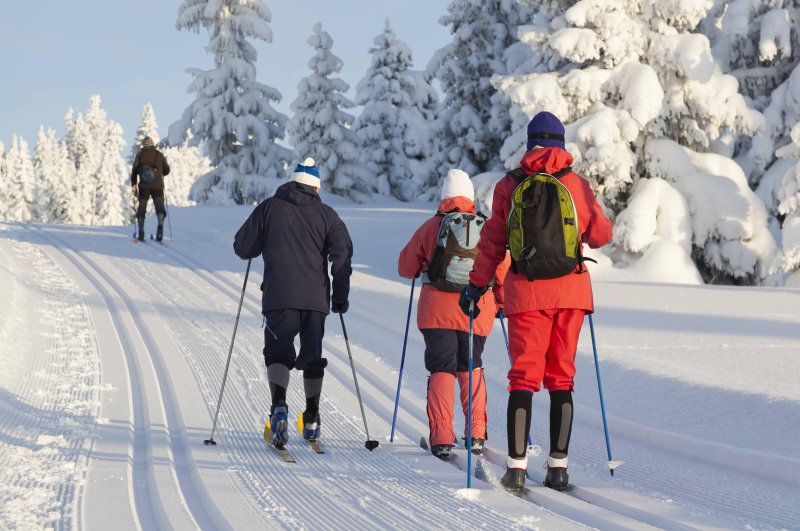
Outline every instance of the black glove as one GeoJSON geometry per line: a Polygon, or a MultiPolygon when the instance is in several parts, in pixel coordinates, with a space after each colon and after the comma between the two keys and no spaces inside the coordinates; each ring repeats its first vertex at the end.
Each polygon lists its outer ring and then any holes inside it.
{"type": "Polygon", "coordinates": [[[346,313],[349,307],[349,303],[348,301],[344,301],[343,303],[332,302],[331,307],[331,311],[334,313],[339,313],[343,314],[346,313]]]}
{"type": "Polygon", "coordinates": [[[474,305],[472,314],[473,318],[477,318],[480,312],[478,305],[479,300],[487,290],[487,287],[479,287],[475,286],[470,282],[462,291],[459,298],[459,305],[464,314],[468,316],[470,315],[470,303],[474,301],[474,305]]]}

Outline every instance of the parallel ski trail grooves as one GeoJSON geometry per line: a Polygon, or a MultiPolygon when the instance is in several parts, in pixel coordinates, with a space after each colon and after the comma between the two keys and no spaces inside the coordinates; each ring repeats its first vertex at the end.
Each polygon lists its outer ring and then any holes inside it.
{"type": "MultiPolygon", "coordinates": [[[[299,440],[299,434],[293,432],[289,447],[298,461],[297,465],[274,464],[280,459],[257,440],[270,402],[261,356],[241,356],[241,351],[260,352],[263,344],[262,331],[241,324],[234,355],[240,354],[233,363],[218,427],[218,440],[232,456],[232,461],[242,463],[272,463],[272,466],[248,466],[239,473],[252,484],[251,491],[257,492],[269,484],[281,485],[263,501],[272,501],[266,507],[285,507],[295,505],[290,500],[307,497],[309,490],[325,492],[317,498],[320,506],[305,514],[295,514],[295,523],[316,527],[331,526],[333,515],[339,519],[336,526],[361,528],[384,525],[388,522],[404,522],[404,526],[426,527],[429,523],[425,515],[435,511],[438,503],[453,504],[452,495],[448,495],[437,482],[418,475],[412,490],[405,487],[405,481],[395,483],[392,478],[408,479],[407,464],[379,450],[370,454],[363,447],[361,421],[342,414],[330,394],[345,398],[348,403],[355,403],[351,373],[327,379],[323,393],[323,438],[329,455],[337,455],[335,460],[316,455],[299,440]],[[398,505],[377,503],[374,494],[377,485],[400,492],[409,499],[398,505]],[[321,473],[337,484],[336,490],[317,483],[321,473]],[[353,512],[348,508],[363,506],[366,510],[353,512]],[[315,474],[305,473],[306,466],[313,466],[315,474]],[[261,412],[253,408],[256,404],[264,404],[261,412]],[[426,508],[422,514],[413,508],[426,508]]],[[[513,521],[494,511],[478,507],[467,501],[458,500],[458,504],[463,505],[463,518],[452,522],[457,526],[491,525],[514,526],[513,521]]],[[[166,253],[176,261],[191,266],[186,268],[222,292],[231,304],[237,302],[241,287],[197,267],[194,260],[187,259],[172,250],[166,253]]],[[[220,358],[230,334],[230,328],[211,325],[202,332],[203,340],[220,345],[214,357],[220,358]]],[[[298,412],[291,406],[304,403],[302,384],[295,378],[289,390],[290,417],[294,420],[298,412]]],[[[243,310],[260,315],[260,306],[251,294],[243,310]]],[[[197,369],[205,371],[205,360],[198,360],[197,369]]],[[[169,286],[159,286],[158,292],[165,293],[169,286]]],[[[183,271],[178,271],[183,281],[187,280],[183,271]]],[[[214,379],[207,375],[202,378],[208,382],[214,379]]],[[[281,518],[291,516],[283,511],[281,518]]]]}
{"type": "Polygon", "coordinates": [[[134,496],[138,517],[143,528],[181,525],[172,518],[184,512],[180,507],[188,508],[191,525],[206,528],[227,528],[227,522],[214,505],[196,473],[186,440],[186,432],[182,422],[178,403],[160,357],[157,345],[131,299],[117,282],[91,258],[78,252],[65,240],[41,233],[45,239],[63,244],[54,246],[75,265],[98,290],[111,313],[124,350],[131,382],[131,395],[134,410],[133,477],[134,496]],[[172,481],[178,488],[166,493],[163,475],[155,470],[156,460],[151,449],[164,445],[167,460],[174,468],[170,473],[172,481]],[[164,417],[164,426],[156,430],[151,418],[152,399],[161,397],[158,403],[164,417]],[[154,371],[156,381],[148,385],[145,380],[148,371],[154,371]],[[167,511],[163,500],[171,500],[172,510],[167,511]],[[154,383],[158,389],[148,391],[148,387],[154,383]],[[143,349],[150,356],[137,356],[143,349]],[[149,365],[143,366],[141,357],[149,365]],[[156,397],[149,396],[156,390],[156,397]],[[128,314],[122,314],[123,308],[128,314]]]}

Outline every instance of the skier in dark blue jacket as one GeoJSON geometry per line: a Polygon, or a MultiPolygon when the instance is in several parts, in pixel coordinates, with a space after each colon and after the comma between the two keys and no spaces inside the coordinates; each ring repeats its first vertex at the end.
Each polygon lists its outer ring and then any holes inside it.
{"type": "Polygon", "coordinates": [[[288,440],[288,411],[286,396],[291,368],[302,369],[306,402],[303,418],[303,437],[310,440],[319,438],[320,429],[319,403],[326,359],[321,356],[325,320],[328,312],[343,313],[347,312],[353,248],[347,228],[333,208],[322,203],[318,194],[320,183],[319,173],[313,159],[307,158],[292,172],[292,180],[280,186],[274,195],[258,205],[235,235],[234,252],[243,259],[255,258],[260,254],[264,261],[264,278],[262,286],[262,312],[265,317],[265,346],[263,351],[271,394],[270,435],[274,446],[282,448],[288,440]],[[295,350],[294,339],[299,333],[300,339],[299,355],[295,350]],[[329,260],[332,280],[328,274],[329,260]]]}

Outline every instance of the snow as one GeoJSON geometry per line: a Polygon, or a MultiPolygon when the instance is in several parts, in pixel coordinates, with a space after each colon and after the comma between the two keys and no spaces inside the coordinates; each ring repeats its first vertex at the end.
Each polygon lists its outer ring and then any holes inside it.
{"type": "MultiPolygon", "coordinates": [[[[269,405],[260,311],[261,259],[252,261],[213,447],[202,444],[210,433],[247,266],[230,249],[234,232],[250,212],[250,207],[176,207],[169,210],[174,242],[131,244],[132,227],[86,227],[4,222],[0,226],[0,279],[5,295],[0,301],[0,528],[154,529],[365,528],[619,529],[668,528],[787,529],[800,527],[800,462],[796,450],[800,414],[798,289],[706,286],[699,283],[690,261],[674,261],[686,251],[669,238],[655,238],[635,265],[615,268],[604,250],[591,252],[596,306],[593,322],[614,460],[626,462],[609,476],[589,326],[581,334],[576,361],[575,422],[570,451],[571,492],[560,494],[540,486],[546,453],[530,456],[531,492],[519,498],[496,487],[505,454],[506,354],[499,322],[488,340],[485,355],[490,439],[485,458],[472,460],[481,476],[466,493],[466,454],[458,449],[452,463],[440,462],[417,447],[420,436],[426,434],[424,344],[416,327],[410,327],[394,442],[389,438],[411,283],[396,277],[396,256],[411,234],[436,209],[433,203],[384,201],[361,204],[326,195],[351,230],[355,249],[350,311],[344,315],[371,438],[381,443],[372,453],[363,448],[366,437],[338,315],[329,315],[323,349],[329,362],[322,398],[322,441],[328,453],[317,456],[293,434],[288,446],[298,463],[287,465],[260,438],[269,405]]],[[[532,438],[537,445],[547,448],[547,395],[534,398],[532,438]]],[[[682,201],[666,181],[641,195],[642,206],[682,201]]],[[[293,373],[288,396],[290,414],[299,414],[303,399],[299,376],[293,373]]],[[[680,226],[642,223],[657,234],[680,226]]]]}

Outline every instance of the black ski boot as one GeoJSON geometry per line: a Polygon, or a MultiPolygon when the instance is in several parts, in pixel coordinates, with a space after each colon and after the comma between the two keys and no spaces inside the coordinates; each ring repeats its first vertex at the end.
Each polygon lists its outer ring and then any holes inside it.
{"type": "Polygon", "coordinates": [[[166,216],[165,213],[157,213],[157,224],[156,241],[161,242],[163,238],[163,224],[166,216]]]}
{"type": "Polygon", "coordinates": [[[447,460],[449,457],[453,447],[452,445],[444,444],[438,445],[433,445],[431,449],[431,453],[436,457],[443,460],[447,460]]]}
{"type": "Polygon", "coordinates": [[[138,239],[141,243],[145,240],[144,229],[144,218],[137,218],[138,220],[138,239]]]}
{"type": "Polygon", "coordinates": [[[501,480],[501,484],[507,489],[513,491],[520,491],[524,487],[526,479],[526,469],[522,468],[506,468],[506,471],[501,480]]]}
{"type": "Polygon", "coordinates": [[[568,487],[568,476],[566,468],[548,468],[544,484],[547,487],[559,491],[565,491],[568,487]]]}
{"type": "MultiPolygon", "coordinates": [[[[471,451],[474,455],[481,455],[484,449],[485,441],[483,438],[472,438],[472,442],[471,451]]],[[[465,441],[465,448],[466,446],[466,439],[465,441]]]]}

